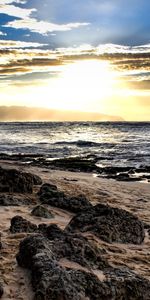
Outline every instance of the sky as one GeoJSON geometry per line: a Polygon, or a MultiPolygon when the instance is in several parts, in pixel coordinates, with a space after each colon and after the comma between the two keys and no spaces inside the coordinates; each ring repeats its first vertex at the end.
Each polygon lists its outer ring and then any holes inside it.
{"type": "Polygon", "coordinates": [[[75,0],[0,0],[0,106],[19,106],[42,107],[52,109],[73,111],[102,113],[114,116],[119,116],[126,120],[150,121],[150,20],[149,16],[150,4],[149,0],[75,0]]]}

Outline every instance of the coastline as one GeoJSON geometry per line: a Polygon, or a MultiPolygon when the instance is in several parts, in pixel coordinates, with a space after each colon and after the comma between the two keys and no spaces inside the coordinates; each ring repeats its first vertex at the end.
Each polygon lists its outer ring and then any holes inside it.
{"type": "MultiPolygon", "coordinates": [[[[141,220],[145,224],[150,225],[150,188],[149,184],[138,182],[119,182],[112,179],[108,179],[95,177],[90,173],[64,171],[60,170],[51,170],[41,167],[21,165],[17,162],[11,161],[1,161],[0,166],[4,168],[14,168],[25,172],[29,172],[40,176],[43,182],[50,183],[55,185],[69,196],[75,196],[82,194],[94,205],[100,203],[123,209],[130,212],[141,220]]],[[[1,219],[0,230],[4,247],[2,250],[1,262],[2,274],[1,279],[4,284],[4,294],[2,300],[16,299],[29,300],[33,299],[33,292],[30,283],[30,279],[29,272],[17,266],[15,257],[17,252],[20,241],[26,236],[31,234],[21,233],[11,234],[9,230],[11,218],[18,214],[30,221],[36,224],[44,223],[47,224],[56,224],[63,230],[75,214],[62,209],[54,207],[49,207],[54,215],[54,219],[48,220],[32,216],[31,211],[36,202],[38,187],[35,187],[32,195],[20,195],[20,197],[27,197],[32,203],[27,206],[22,205],[16,206],[0,206],[1,219]]],[[[125,244],[115,242],[111,244],[96,237],[92,234],[88,232],[88,238],[104,250],[105,254],[104,256],[114,268],[127,267],[136,274],[150,280],[150,276],[149,272],[150,266],[149,253],[150,241],[147,228],[145,230],[145,237],[144,241],[141,245],[125,244]]],[[[62,267],[68,264],[72,268],[82,268],[78,265],[75,265],[71,262],[61,260],[62,267]]],[[[103,277],[99,272],[98,276],[103,277]]]]}

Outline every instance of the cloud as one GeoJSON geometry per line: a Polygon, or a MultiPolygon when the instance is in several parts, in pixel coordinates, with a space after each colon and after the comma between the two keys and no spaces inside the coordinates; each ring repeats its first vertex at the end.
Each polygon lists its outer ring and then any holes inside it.
{"type": "Polygon", "coordinates": [[[27,29],[31,31],[31,32],[35,32],[44,35],[48,35],[46,34],[51,33],[57,31],[67,31],[71,30],[75,28],[78,28],[82,26],[86,26],[90,23],[76,23],[60,24],[56,24],[48,22],[42,21],[38,21],[34,18],[26,18],[26,19],[11,21],[13,22],[8,22],[6,26],[5,24],[4,27],[9,27],[17,29],[27,29]]]}
{"type": "Polygon", "coordinates": [[[83,22],[77,22],[62,24],[60,24],[49,22],[42,20],[38,20],[34,17],[33,19],[32,14],[38,11],[34,8],[29,9],[27,8],[23,8],[16,5],[18,4],[22,4],[26,3],[26,1],[18,0],[13,1],[11,0],[2,0],[1,4],[0,5],[0,12],[1,14],[5,14],[13,17],[18,19],[16,19],[7,23],[2,26],[4,27],[8,27],[8,28],[28,30],[31,32],[35,32],[40,34],[42,35],[46,35],[53,32],[60,31],[69,31],[73,29],[78,28],[82,26],[86,26],[90,24],[89,23],[83,22]]]}
{"type": "MultiPolygon", "coordinates": [[[[111,70],[114,71],[118,79],[128,84],[131,82],[130,88],[136,89],[138,82],[147,80],[150,73],[150,56],[149,45],[146,45],[134,47],[130,47],[118,45],[99,45],[98,47],[94,47],[91,45],[84,44],[79,47],[58,48],[53,50],[42,48],[45,44],[16,41],[8,41],[0,40],[0,64],[1,62],[0,68],[1,80],[10,78],[12,74],[18,78],[23,75],[27,74],[32,76],[28,76],[27,81],[31,81],[35,78],[37,73],[40,74],[41,80],[46,80],[46,78],[54,77],[58,76],[63,69],[64,64],[68,64],[80,60],[85,60],[93,59],[110,61],[109,62],[111,70]],[[146,48],[146,52],[142,51],[146,48]],[[134,83],[137,82],[137,85],[134,83]]],[[[139,85],[141,89],[148,89],[149,82],[146,82],[145,85],[141,83],[139,85]]],[[[11,77],[11,83],[16,79],[11,77]]]]}
{"type": "MultiPolygon", "coordinates": [[[[22,8],[15,5],[12,5],[8,4],[14,2],[14,1],[9,2],[9,3],[4,1],[4,4],[0,4],[0,13],[2,14],[6,14],[10,16],[16,17],[20,19],[25,19],[30,17],[33,11],[34,13],[36,10],[35,8],[31,9],[22,8]]],[[[16,0],[15,3],[23,3],[21,2],[16,2],[16,0]]]]}
{"type": "Polygon", "coordinates": [[[1,0],[1,5],[5,5],[13,3],[22,4],[24,4],[28,1],[26,0],[1,0]]]}
{"type": "Polygon", "coordinates": [[[6,49],[10,50],[8,49],[13,49],[28,48],[36,48],[44,46],[45,44],[36,43],[30,42],[17,41],[9,40],[0,40],[0,50],[6,49]]]}
{"type": "Polygon", "coordinates": [[[7,34],[1,31],[0,32],[0,36],[7,36],[7,34]]]}

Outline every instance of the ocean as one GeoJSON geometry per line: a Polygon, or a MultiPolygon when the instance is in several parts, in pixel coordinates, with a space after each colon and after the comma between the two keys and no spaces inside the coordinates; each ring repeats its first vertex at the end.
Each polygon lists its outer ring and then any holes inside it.
{"type": "Polygon", "coordinates": [[[44,155],[46,160],[47,159],[70,157],[76,156],[85,157],[92,155],[96,157],[100,166],[116,166],[120,167],[129,166],[138,168],[142,166],[150,166],[150,122],[12,122],[0,122],[0,153],[10,154],[17,154],[21,153],[26,154],[31,154],[44,155]]]}

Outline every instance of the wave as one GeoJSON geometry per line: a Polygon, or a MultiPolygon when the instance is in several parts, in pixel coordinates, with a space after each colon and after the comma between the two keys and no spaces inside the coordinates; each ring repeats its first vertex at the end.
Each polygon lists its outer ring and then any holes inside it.
{"type": "Polygon", "coordinates": [[[116,145],[112,143],[101,143],[90,141],[82,140],[78,140],[76,141],[63,141],[55,142],[54,145],[71,145],[81,147],[103,147],[107,146],[109,149],[109,147],[113,147],[116,145]]]}

